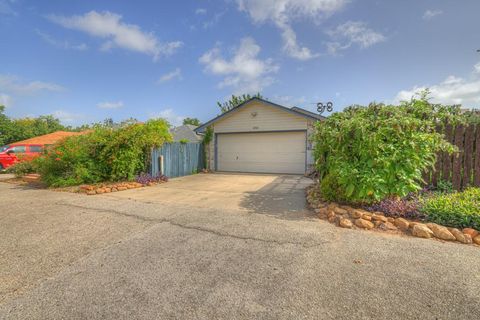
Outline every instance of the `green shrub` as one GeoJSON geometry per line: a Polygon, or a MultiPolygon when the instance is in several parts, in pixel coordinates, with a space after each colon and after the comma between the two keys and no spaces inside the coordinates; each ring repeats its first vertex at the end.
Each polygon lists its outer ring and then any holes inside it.
{"type": "Polygon", "coordinates": [[[150,120],[143,124],[137,123],[128,125],[115,129],[103,127],[98,127],[88,134],[68,138],[49,149],[46,155],[35,160],[43,180],[47,185],[56,187],[108,181],[133,180],[138,173],[144,172],[149,164],[151,148],[160,146],[165,142],[171,141],[171,136],[168,130],[168,124],[165,120],[159,119],[157,120],[150,120]]]}
{"type": "Polygon", "coordinates": [[[469,188],[462,192],[456,192],[448,194],[437,194],[431,197],[424,199],[420,210],[426,215],[428,220],[440,224],[448,226],[461,228],[468,227],[480,229],[480,188],[469,188]]]}
{"type": "Polygon", "coordinates": [[[14,165],[6,169],[7,173],[11,173],[15,175],[17,177],[22,177],[28,174],[36,172],[36,167],[33,161],[20,161],[22,162],[18,162],[14,165]]]}
{"type": "Polygon", "coordinates": [[[320,184],[321,196],[323,200],[329,201],[333,201],[342,202],[346,200],[344,194],[344,192],[339,185],[337,179],[336,179],[331,175],[327,175],[321,180],[320,184]]]}
{"type": "Polygon", "coordinates": [[[322,183],[323,187],[321,191],[329,200],[346,201],[356,203],[370,203],[390,197],[402,197],[421,188],[423,172],[435,164],[437,152],[442,151],[454,152],[454,147],[443,139],[443,135],[436,132],[435,127],[447,119],[455,120],[458,112],[457,108],[430,104],[424,94],[420,99],[413,99],[398,106],[378,104],[371,104],[367,107],[357,106],[350,107],[341,112],[333,114],[325,120],[317,123],[314,137],[316,166],[320,179],[328,181],[322,183]]]}

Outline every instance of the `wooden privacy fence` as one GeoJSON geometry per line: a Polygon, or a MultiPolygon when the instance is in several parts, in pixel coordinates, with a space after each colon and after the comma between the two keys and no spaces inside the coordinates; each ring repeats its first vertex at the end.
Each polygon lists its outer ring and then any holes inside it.
{"type": "Polygon", "coordinates": [[[435,185],[442,180],[451,182],[455,190],[461,190],[469,186],[475,186],[480,187],[480,126],[475,124],[454,126],[447,124],[444,129],[445,139],[458,147],[459,152],[451,155],[444,153],[439,154],[434,170],[426,175],[424,178],[427,183],[435,185]]]}
{"type": "Polygon", "coordinates": [[[173,143],[166,143],[161,148],[153,149],[151,156],[151,174],[155,176],[161,174],[162,174],[170,178],[178,177],[193,174],[199,172],[204,168],[204,148],[202,143],[185,143],[175,142],[173,143]]]}

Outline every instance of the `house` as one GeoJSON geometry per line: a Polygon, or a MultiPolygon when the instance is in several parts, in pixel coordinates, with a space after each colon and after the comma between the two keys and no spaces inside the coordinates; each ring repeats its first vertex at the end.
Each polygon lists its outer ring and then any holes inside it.
{"type": "Polygon", "coordinates": [[[52,133],[39,136],[24,140],[9,144],[12,145],[16,145],[21,144],[28,145],[32,144],[33,145],[51,145],[56,143],[68,137],[72,136],[81,135],[86,133],[88,132],[73,132],[61,131],[57,131],[52,133]]]}
{"type": "Polygon", "coordinates": [[[195,130],[198,127],[194,125],[184,125],[176,127],[175,127],[170,130],[171,135],[172,133],[173,141],[177,142],[180,141],[196,142],[200,142],[202,140],[202,136],[196,133],[195,130]]]}
{"type": "Polygon", "coordinates": [[[207,149],[207,158],[210,169],[217,171],[235,172],[307,174],[314,166],[313,153],[313,147],[309,138],[313,133],[314,123],[325,118],[319,115],[300,108],[289,108],[255,97],[243,103],[229,111],[209,121],[194,130],[198,133],[205,133],[208,127],[213,131],[213,137],[207,149]]]}

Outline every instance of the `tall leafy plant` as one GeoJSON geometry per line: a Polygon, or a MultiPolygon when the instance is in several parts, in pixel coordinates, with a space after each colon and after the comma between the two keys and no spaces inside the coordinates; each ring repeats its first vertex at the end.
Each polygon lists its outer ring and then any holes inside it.
{"type": "Polygon", "coordinates": [[[46,155],[35,160],[36,164],[44,182],[51,186],[63,186],[106,181],[133,180],[139,173],[144,172],[148,165],[151,148],[160,146],[164,143],[171,141],[168,123],[162,119],[150,120],[143,124],[137,123],[122,126],[118,128],[111,128],[103,126],[97,127],[88,134],[79,136],[70,137],[66,139],[49,149],[46,155]]]}
{"type": "Polygon", "coordinates": [[[456,149],[443,139],[443,135],[436,131],[436,127],[448,120],[455,121],[458,117],[459,107],[447,107],[429,103],[427,96],[427,92],[418,97],[397,106],[372,103],[368,106],[353,106],[334,114],[324,121],[317,124],[314,139],[316,143],[315,148],[316,165],[321,181],[321,191],[326,200],[360,203],[371,203],[389,197],[402,197],[421,188],[423,172],[435,165],[437,152],[442,151],[452,152],[456,149]]]}

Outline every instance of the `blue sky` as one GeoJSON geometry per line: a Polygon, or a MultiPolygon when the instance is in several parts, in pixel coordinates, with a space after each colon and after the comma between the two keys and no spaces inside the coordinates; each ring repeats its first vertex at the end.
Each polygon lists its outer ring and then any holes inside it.
{"type": "Polygon", "coordinates": [[[415,91],[430,86],[435,101],[447,103],[461,103],[468,107],[480,107],[480,46],[480,0],[407,0],[403,1],[355,0],[233,0],[177,1],[50,1],[0,0],[0,103],[7,106],[7,114],[14,117],[54,114],[66,124],[75,125],[102,120],[108,117],[119,120],[131,117],[143,120],[153,117],[166,117],[172,124],[178,124],[183,117],[196,117],[205,122],[219,113],[215,102],[225,100],[231,93],[253,93],[258,91],[272,101],[288,106],[297,106],[313,110],[316,102],[333,101],[337,111],[351,104],[365,104],[372,101],[393,102],[410,97],[415,91]]]}

